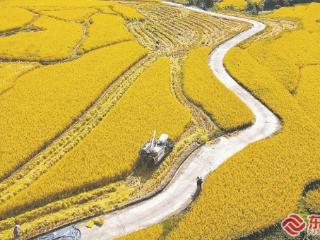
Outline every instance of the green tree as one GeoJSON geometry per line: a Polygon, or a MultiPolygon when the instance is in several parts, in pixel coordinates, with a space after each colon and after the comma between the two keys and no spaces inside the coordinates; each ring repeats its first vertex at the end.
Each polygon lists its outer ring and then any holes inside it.
{"type": "Polygon", "coordinates": [[[251,13],[252,14],[257,15],[261,9],[258,3],[254,2],[250,1],[252,0],[247,0],[246,11],[251,13]]]}
{"type": "Polygon", "coordinates": [[[212,8],[214,3],[213,4],[213,0],[198,0],[196,5],[202,9],[207,9],[212,8]]]}

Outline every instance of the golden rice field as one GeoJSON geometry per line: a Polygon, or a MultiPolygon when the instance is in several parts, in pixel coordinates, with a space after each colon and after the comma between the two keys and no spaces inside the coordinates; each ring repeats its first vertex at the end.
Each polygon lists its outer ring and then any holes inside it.
{"type": "MultiPolygon", "coordinates": [[[[179,224],[177,229],[171,233],[168,239],[213,239],[236,238],[270,226],[280,221],[290,213],[297,210],[305,184],[319,178],[319,143],[320,131],[318,123],[319,113],[315,111],[318,98],[313,96],[319,92],[318,85],[319,54],[320,26],[318,21],[320,8],[320,4],[313,3],[289,8],[283,8],[267,15],[267,19],[271,18],[276,19],[281,18],[299,21],[300,27],[292,31],[285,32],[275,38],[256,39],[230,51],[225,60],[226,67],[235,78],[247,87],[276,113],[280,116],[283,122],[283,130],[271,138],[251,145],[229,160],[205,181],[203,192],[200,197],[179,224]]],[[[307,206],[318,213],[319,199],[319,191],[315,191],[307,193],[306,200],[307,206]]]]}
{"type": "Polygon", "coordinates": [[[83,41],[81,49],[83,52],[87,51],[105,46],[114,43],[121,41],[130,40],[134,38],[127,29],[124,24],[124,20],[121,16],[113,15],[102,14],[100,15],[95,15],[91,18],[92,22],[87,29],[88,33],[87,32],[88,37],[83,41]]]}
{"type": "Polygon", "coordinates": [[[155,225],[154,225],[146,229],[141,230],[136,232],[134,232],[123,237],[117,238],[117,240],[138,240],[143,239],[154,240],[158,240],[162,234],[163,230],[163,226],[159,224],[155,225]]]}
{"type": "Polygon", "coordinates": [[[183,69],[184,71],[184,78],[183,85],[186,95],[199,105],[215,119],[221,128],[229,130],[236,129],[249,125],[253,122],[254,118],[251,112],[244,104],[240,103],[233,93],[224,91],[224,85],[218,81],[212,73],[207,63],[209,58],[210,48],[197,48],[190,51],[184,63],[183,69]],[[195,69],[194,66],[198,66],[195,69]]]}
{"type": "Polygon", "coordinates": [[[305,203],[307,208],[311,211],[315,213],[319,213],[320,211],[320,200],[319,202],[320,197],[320,193],[319,189],[315,189],[315,190],[310,191],[306,194],[305,199],[305,203]]]}
{"type": "MultiPolygon", "coordinates": [[[[0,239],[13,239],[12,226],[20,224],[24,240],[57,227],[114,210],[166,186],[184,159],[201,144],[214,142],[215,137],[247,127],[255,121],[250,110],[211,73],[208,63],[210,51],[229,38],[249,28],[247,24],[206,15],[162,4],[156,1],[44,0],[1,0],[0,12],[0,239]],[[175,143],[173,150],[160,166],[152,170],[138,164],[138,150],[151,136],[153,131],[168,133],[175,143]]],[[[276,224],[291,212],[298,211],[302,201],[309,210],[319,212],[319,189],[314,189],[301,198],[305,184],[319,179],[320,135],[319,113],[315,110],[319,104],[320,45],[319,2],[283,8],[257,18],[268,25],[265,32],[231,50],[225,60],[225,65],[230,73],[282,119],[283,129],[271,138],[252,144],[231,158],[207,178],[199,198],[183,214],[118,239],[235,239],[276,224]]],[[[245,6],[245,1],[226,0],[217,4],[221,8],[232,6],[242,10],[245,6]]],[[[95,224],[92,219],[87,225],[95,224]]]]}
{"type": "Polygon", "coordinates": [[[32,24],[32,28],[27,31],[20,31],[14,34],[0,38],[0,50],[1,58],[5,60],[25,60],[34,61],[38,60],[47,61],[67,58],[71,56],[73,47],[81,37],[82,33],[82,27],[78,24],[70,22],[64,22],[45,16],[39,16],[32,24]]]}
{"type": "MultiPolygon", "coordinates": [[[[184,151],[215,136],[251,123],[253,119],[251,112],[210,74],[207,64],[207,59],[211,49],[235,34],[248,28],[248,24],[217,18],[168,6],[155,2],[123,2],[88,0],[73,1],[51,0],[42,1],[2,0],[0,11],[0,17],[7,20],[0,23],[0,195],[0,239],[12,239],[12,225],[19,223],[25,238],[30,237],[52,228],[90,216],[101,214],[123,205],[165,183],[172,175],[172,168],[178,166],[184,151]],[[133,172],[136,165],[140,146],[150,138],[153,130],[168,133],[177,145],[162,166],[149,175],[133,172]],[[199,72],[189,71],[188,65],[199,65],[199,72]],[[200,83],[207,87],[193,91],[192,86],[200,83]],[[230,98],[229,102],[221,102],[224,96],[230,98]],[[202,70],[208,78],[201,76],[202,70]]],[[[160,228],[151,231],[161,232],[160,228]]]]}
{"type": "Polygon", "coordinates": [[[80,58],[73,61],[63,63],[40,67],[23,75],[17,79],[12,87],[1,95],[0,99],[1,107],[0,119],[1,123],[1,131],[0,135],[2,142],[0,148],[2,153],[2,160],[7,163],[0,166],[0,173],[2,178],[20,165],[31,154],[36,151],[52,138],[60,132],[87,107],[102,90],[107,86],[128,67],[144,55],[146,51],[136,43],[132,42],[126,42],[97,50],[89,53],[80,58]],[[131,49],[130,53],[125,54],[124,58],[116,58],[120,52],[127,53],[127,49],[131,49]],[[96,58],[100,59],[99,64],[94,63],[96,58]],[[117,64],[118,68],[114,68],[114,64],[117,64]],[[80,94],[82,98],[77,98],[80,94]],[[42,79],[45,75],[45,81],[42,79]],[[107,75],[104,71],[108,71],[107,75]]]}
{"type": "Polygon", "coordinates": [[[92,183],[97,182],[106,181],[110,182],[114,176],[125,176],[133,167],[134,161],[137,157],[137,150],[150,135],[154,129],[170,134],[173,139],[177,139],[183,132],[184,128],[191,119],[188,109],[183,107],[173,96],[170,90],[170,86],[169,63],[167,59],[160,59],[146,70],[135,82],[110,111],[101,123],[69,153],[53,166],[48,172],[44,174],[26,190],[21,192],[5,204],[0,207],[0,215],[5,217],[7,209],[25,208],[28,206],[33,206],[40,201],[47,201],[64,193],[74,192],[76,188],[83,187],[92,183]],[[152,104],[148,102],[153,96],[160,105],[156,108],[152,108],[152,104]],[[135,138],[135,142],[131,141],[135,138]],[[129,112],[133,113],[128,115],[129,112]]]}
{"type": "Polygon", "coordinates": [[[1,11],[0,16],[1,20],[0,27],[0,33],[2,34],[6,32],[10,32],[11,31],[22,27],[26,25],[32,21],[34,17],[32,13],[24,9],[12,7],[11,8],[1,7],[1,11]]]}

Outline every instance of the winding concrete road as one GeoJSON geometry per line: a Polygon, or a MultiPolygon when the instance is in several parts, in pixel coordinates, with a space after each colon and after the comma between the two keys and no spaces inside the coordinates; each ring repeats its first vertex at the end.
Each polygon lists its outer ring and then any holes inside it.
{"type": "MultiPolygon", "coordinates": [[[[252,28],[234,37],[221,45],[210,54],[209,65],[213,72],[223,84],[237,95],[251,110],[255,117],[255,121],[253,125],[231,136],[223,136],[217,139],[217,143],[210,145],[204,145],[190,156],[181,166],[168,186],[163,191],[152,198],[136,204],[121,210],[104,215],[105,223],[102,227],[96,227],[92,229],[87,229],[84,223],[80,223],[76,226],[81,230],[83,240],[96,239],[108,239],[121,236],[138,230],[160,222],[172,215],[181,211],[187,207],[192,201],[192,196],[196,190],[196,176],[206,178],[208,174],[216,169],[233,155],[243,149],[249,144],[265,138],[269,137],[281,128],[281,124],[279,120],[272,112],[237,83],[227,72],[224,67],[223,62],[224,57],[228,50],[266,28],[264,24],[251,20],[238,17],[203,11],[192,7],[185,7],[193,11],[202,12],[217,17],[246,22],[252,25],[252,28]]],[[[170,3],[166,3],[175,6],[182,7],[181,5],[170,3]]]]}

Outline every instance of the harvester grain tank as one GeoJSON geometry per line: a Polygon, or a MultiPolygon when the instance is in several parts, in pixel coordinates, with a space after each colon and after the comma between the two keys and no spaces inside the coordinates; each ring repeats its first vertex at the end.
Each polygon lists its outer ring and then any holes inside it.
{"type": "Polygon", "coordinates": [[[145,163],[150,167],[152,167],[158,165],[171,151],[173,147],[173,142],[169,137],[168,135],[164,133],[160,135],[159,139],[157,141],[156,138],[156,131],[154,131],[152,139],[144,144],[140,150],[139,154],[141,159],[143,163],[145,163]]]}

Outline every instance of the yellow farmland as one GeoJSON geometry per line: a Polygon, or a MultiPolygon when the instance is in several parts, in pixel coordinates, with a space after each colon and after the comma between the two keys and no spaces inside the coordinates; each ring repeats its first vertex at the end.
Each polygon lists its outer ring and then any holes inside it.
{"type": "Polygon", "coordinates": [[[296,90],[295,98],[299,104],[305,112],[313,121],[320,128],[320,119],[319,112],[314,110],[320,106],[320,98],[319,100],[320,92],[320,83],[319,79],[320,73],[320,60],[318,65],[314,65],[306,66],[301,69],[301,73],[297,89],[296,90]]]}
{"type": "Polygon", "coordinates": [[[163,229],[162,225],[158,224],[156,225],[154,225],[146,229],[135,232],[123,237],[118,238],[115,240],[139,240],[143,239],[154,240],[158,240],[160,237],[163,231],[163,229]]]}
{"type": "Polygon", "coordinates": [[[88,32],[88,36],[83,43],[81,48],[85,51],[87,51],[92,49],[101,47],[105,45],[105,46],[112,43],[133,39],[133,37],[129,31],[128,31],[124,25],[124,20],[121,16],[102,14],[104,15],[94,15],[91,19],[92,23],[89,25],[88,32]]]}
{"type": "Polygon", "coordinates": [[[73,192],[78,188],[95,184],[99,182],[107,183],[116,177],[126,175],[132,168],[138,156],[137,151],[144,141],[149,138],[153,130],[156,129],[161,132],[166,132],[174,139],[178,138],[183,132],[185,127],[191,120],[189,111],[175,99],[170,89],[169,62],[167,58],[159,60],[142,74],[113,108],[103,121],[82,141],[70,152],[55,165],[47,173],[43,175],[26,190],[21,192],[10,201],[0,207],[0,215],[4,215],[6,210],[10,210],[34,205],[34,203],[45,202],[56,198],[62,194],[73,192]],[[157,101],[157,108],[154,107],[154,101],[157,101]]]}
{"type": "Polygon", "coordinates": [[[306,194],[305,199],[306,207],[313,212],[318,213],[319,213],[320,209],[320,200],[319,202],[320,196],[320,190],[318,189],[310,191],[306,194]]]}
{"type": "MultiPolygon", "coordinates": [[[[173,174],[171,167],[178,167],[183,150],[197,142],[204,143],[208,138],[208,133],[215,134],[251,122],[251,113],[213,78],[206,64],[210,49],[236,33],[246,28],[245,24],[206,16],[154,3],[138,3],[124,4],[102,1],[72,1],[50,0],[44,2],[36,1],[5,0],[1,2],[9,7],[19,6],[32,16],[32,20],[20,25],[24,27],[0,38],[0,75],[0,106],[0,146],[1,160],[0,169],[0,237],[6,239],[12,235],[12,228],[15,222],[20,223],[26,237],[31,237],[53,227],[111,210],[142,194],[152,191],[173,174]],[[159,132],[166,132],[177,143],[169,159],[149,176],[136,176],[134,169],[139,149],[155,129],[159,132]],[[188,99],[182,94],[184,80],[192,86],[193,76],[206,87],[219,89],[195,92],[188,88],[192,98],[188,99]],[[221,97],[224,92],[231,101],[225,105],[220,105],[211,94],[221,97]],[[182,63],[187,56],[186,64],[199,64],[200,71],[194,74],[182,63]],[[208,46],[189,53],[190,48],[208,46]],[[201,71],[205,73],[206,79],[201,76],[201,71]],[[198,102],[201,108],[193,103],[198,102]],[[242,117],[241,112],[248,115],[242,117]]],[[[161,229],[157,227],[156,232],[160,234],[161,229]]]]}
{"type": "MultiPolygon", "coordinates": [[[[238,130],[254,123],[255,119],[249,108],[221,83],[212,73],[208,65],[208,58],[211,50],[227,39],[248,28],[248,24],[165,5],[155,1],[45,0],[2,0],[0,13],[0,42],[0,239],[12,240],[12,230],[15,224],[21,225],[23,239],[30,238],[66,224],[70,224],[85,218],[94,217],[89,223],[102,219],[97,216],[122,207],[144,197],[149,197],[167,185],[180,168],[183,174],[185,160],[194,171],[203,170],[198,162],[187,161],[203,157],[197,150],[215,148],[216,135],[224,135],[222,139],[238,134],[238,130]],[[150,169],[139,161],[139,149],[151,136],[153,130],[168,134],[175,144],[168,157],[158,166],[150,169]]],[[[272,110],[282,121],[281,131],[267,139],[250,145],[224,163],[207,178],[199,198],[182,214],[119,239],[187,239],[215,240],[237,238],[273,225],[298,208],[303,201],[310,210],[319,211],[319,190],[310,191],[301,202],[304,185],[319,178],[320,138],[319,104],[320,46],[319,2],[278,9],[257,19],[271,25],[265,32],[231,50],[224,61],[228,72],[272,110]],[[280,33],[286,23],[290,31],[280,33]]],[[[221,8],[232,6],[238,9],[245,9],[246,1],[226,0],[217,4],[221,8]]],[[[168,207],[159,205],[159,216],[168,207]]],[[[111,227],[106,217],[103,226],[111,227]]],[[[88,230],[94,235],[97,225],[88,230]]],[[[125,231],[127,226],[120,226],[125,231]]]]}
{"type": "Polygon", "coordinates": [[[134,8],[126,6],[121,4],[117,4],[113,2],[110,2],[110,6],[113,11],[122,15],[125,19],[129,19],[131,20],[135,19],[142,20],[144,19],[144,16],[136,10],[134,8]]]}
{"type": "Polygon", "coordinates": [[[6,164],[0,164],[0,176],[4,176],[18,165],[22,161],[39,148],[47,141],[53,137],[61,131],[89,105],[103,90],[107,86],[114,80],[127,68],[145,54],[145,50],[134,42],[128,42],[104,48],[91,52],[74,61],[70,62],[42,67],[34,71],[27,73],[17,80],[13,88],[0,97],[1,110],[0,115],[1,127],[0,136],[1,140],[0,150],[2,153],[1,158],[6,164]],[[120,53],[125,53],[123,56],[119,57],[120,53]],[[96,59],[99,59],[99,64],[96,64],[96,59]]]}
{"type": "Polygon", "coordinates": [[[0,95],[2,95],[12,87],[20,76],[37,67],[39,67],[39,64],[35,63],[1,63],[0,66],[0,95]]]}
{"type": "Polygon", "coordinates": [[[97,12],[97,10],[92,8],[81,8],[77,9],[73,9],[57,10],[47,10],[41,11],[41,13],[46,15],[52,17],[69,21],[83,22],[84,21],[89,17],[95,13],[97,12]]]}
{"type": "Polygon", "coordinates": [[[253,120],[253,116],[249,109],[230,92],[215,78],[208,66],[208,61],[210,50],[209,48],[199,48],[190,51],[188,56],[185,61],[183,70],[184,72],[184,80],[183,84],[186,95],[195,101],[199,105],[203,106],[204,110],[211,114],[211,115],[222,129],[230,130],[249,125],[253,120]]]}
{"type": "MultiPolygon", "coordinates": [[[[283,122],[283,128],[281,132],[271,138],[251,145],[238,154],[234,156],[208,178],[204,185],[203,191],[197,202],[193,205],[192,209],[180,223],[178,228],[170,235],[169,239],[222,239],[226,236],[232,238],[241,236],[274,224],[296,210],[305,184],[319,177],[320,162],[316,160],[320,158],[320,130],[313,120],[316,115],[319,119],[319,113],[315,109],[318,99],[305,96],[317,94],[316,70],[303,69],[300,81],[301,87],[296,85],[296,81],[288,82],[288,73],[293,75],[297,68],[294,63],[319,64],[319,44],[320,36],[316,21],[319,11],[320,4],[313,3],[306,5],[299,5],[293,8],[283,8],[269,15],[270,18],[277,17],[293,18],[298,16],[303,26],[295,31],[283,33],[280,37],[258,41],[253,43],[248,42],[245,46],[236,48],[230,51],[227,56],[225,62],[227,68],[235,78],[247,87],[281,117],[283,122]],[[295,86],[296,92],[291,91],[295,86]],[[311,47],[312,51],[306,50],[311,47]]],[[[313,193],[314,197],[310,197],[310,204],[317,207],[315,196],[319,193],[313,193]]]]}
{"type": "Polygon", "coordinates": [[[1,6],[0,9],[0,20],[1,18],[0,25],[0,34],[3,32],[18,29],[23,27],[32,21],[33,17],[33,13],[29,11],[21,8],[11,7],[5,7],[1,6]]]}
{"type": "Polygon", "coordinates": [[[26,32],[18,32],[15,34],[0,39],[0,54],[1,58],[11,60],[31,60],[35,61],[40,60],[48,61],[67,58],[71,56],[73,48],[82,36],[82,28],[79,24],[66,22],[44,16],[40,16],[33,24],[34,30],[26,32]]]}

